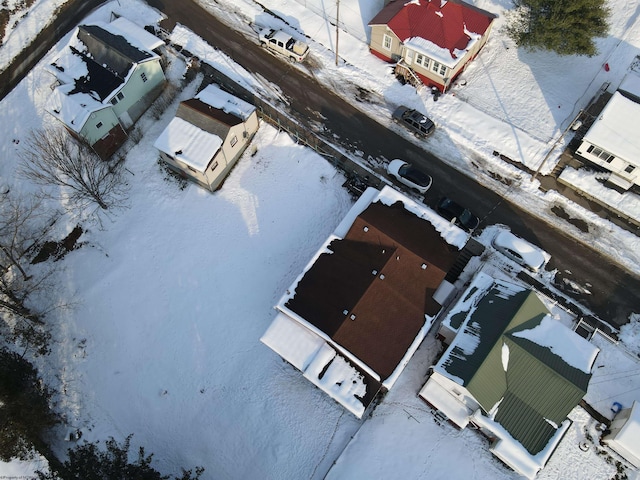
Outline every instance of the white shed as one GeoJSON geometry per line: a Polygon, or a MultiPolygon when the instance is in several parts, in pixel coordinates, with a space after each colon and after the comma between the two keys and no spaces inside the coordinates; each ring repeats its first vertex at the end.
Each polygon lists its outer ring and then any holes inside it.
{"type": "Polygon", "coordinates": [[[630,408],[623,409],[615,416],[611,424],[609,433],[603,437],[603,442],[637,468],[640,468],[640,406],[636,400],[630,408]]]}

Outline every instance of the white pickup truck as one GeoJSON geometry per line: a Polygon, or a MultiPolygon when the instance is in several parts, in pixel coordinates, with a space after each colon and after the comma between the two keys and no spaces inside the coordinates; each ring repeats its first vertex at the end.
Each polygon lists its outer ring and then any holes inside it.
{"type": "Polygon", "coordinates": [[[264,28],[259,31],[259,38],[261,46],[286,57],[293,62],[303,62],[309,54],[309,46],[305,43],[295,39],[290,35],[281,30],[277,30],[270,28],[264,28]]]}

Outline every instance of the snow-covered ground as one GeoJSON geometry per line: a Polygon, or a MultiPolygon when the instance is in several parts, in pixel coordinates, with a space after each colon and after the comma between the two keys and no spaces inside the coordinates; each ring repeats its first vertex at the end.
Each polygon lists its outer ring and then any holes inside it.
{"type": "MultiPolygon", "coordinates": [[[[437,425],[417,394],[439,350],[432,335],[423,343],[396,385],[369,419],[357,421],[258,341],[275,315],[272,307],[353,203],[341,185],[344,178],[323,159],[265,124],[220,191],[212,195],[192,184],[182,191],[159,168],[153,142],[174,114],[178,101],[192,96],[197,86],[194,82],[186,88],[158,122],[149,115],[140,122],[144,137],[127,154],[131,206],[101,228],[92,225],[81,239],[86,244],[61,260],[59,298],[77,300],[77,305],[56,317],[56,344],[52,356],[39,360],[51,386],[61,393],[56,399],[71,428],[82,428],[85,440],[121,439],[134,432],[133,443],[154,453],[154,466],[164,473],[178,473],[180,467],[205,466],[205,478],[271,478],[276,479],[327,478],[517,478],[489,454],[488,445],[476,432],[437,425]]],[[[457,153],[448,157],[463,171],[471,158],[496,161],[484,140],[505,134],[505,123],[490,112],[477,130],[478,138],[464,138],[470,118],[476,118],[478,110],[452,96],[443,96],[437,103],[388,77],[388,67],[371,56],[362,40],[343,34],[340,40],[346,62],[335,68],[333,53],[320,43],[312,45],[314,58],[322,63],[315,75],[328,83],[339,74],[347,86],[362,85],[379,95],[380,101],[366,106],[369,112],[386,114],[394,103],[421,104],[443,127],[428,145],[437,153],[457,153]]],[[[15,190],[32,188],[14,177],[18,153],[29,130],[53,122],[43,109],[53,78],[41,67],[54,58],[58,47],[1,103],[0,118],[13,128],[0,131],[2,159],[0,179],[15,190]]],[[[582,409],[575,409],[572,428],[540,478],[610,478],[616,470],[594,446],[586,453],[576,447],[595,426],[582,409]]],[[[639,376],[615,372],[639,371],[637,358],[603,342],[599,361],[606,365],[606,376],[598,372],[586,397],[606,413],[608,402],[638,399],[639,376]]],[[[537,112],[550,130],[521,135],[528,127],[524,118],[500,146],[521,145],[523,152],[544,154],[542,146],[565,125],[573,110],[562,106],[577,86],[553,89],[535,76],[550,105],[561,99],[561,112],[537,112]]],[[[519,62],[539,74],[531,56],[504,46],[504,39],[497,35],[480,58],[494,63],[491,69],[470,68],[465,92],[471,92],[485,71],[498,72],[503,56],[511,51],[519,62]]],[[[263,3],[298,20],[300,28],[317,39],[324,35],[329,48],[332,30],[312,11],[299,10],[303,2],[268,0],[263,3]]],[[[243,78],[246,84],[267,93],[278,90],[253,77],[218,52],[199,44],[197,55],[243,78]]],[[[148,22],[158,18],[140,2],[113,2],[93,13],[91,19],[108,20],[110,9],[117,9],[131,19],[148,22]]],[[[266,18],[250,0],[218,0],[229,12],[216,12],[248,28],[245,19],[266,18]]],[[[621,261],[638,271],[638,242],[613,229],[610,239],[598,239],[597,247],[616,241],[621,261]]],[[[620,29],[627,43],[621,48],[617,38],[602,41],[609,54],[592,62],[609,61],[636,40],[620,29]]],[[[521,187],[532,209],[549,201],[527,182],[521,187]]],[[[498,99],[487,98],[487,107],[521,98],[506,87],[494,88],[498,99]]],[[[622,332],[625,346],[639,345],[638,319],[622,332]]],[[[595,79],[590,87],[578,64],[567,68],[567,78],[577,77],[584,90],[600,87],[595,79]]],[[[29,475],[33,465],[0,466],[0,475],[29,475]]],[[[168,73],[174,80],[182,74],[182,63],[176,60],[168,73]]],[[[632,32],[636,16],[628,16],[620,24],[632,32]]],[[[341,12],[353,11],[356,2],[341,1],[341,12]]],[[[60,233],[65,234],[75,226],[71,218],[60,233]]],[[[552,63],[552,56],[538,54],[534,57],[552,63]]],[[[496,4],[478,3],[493,12],[496,4]]],[[[592,66],[593,79],[602,74],[592,66]]],[[[499,78],[516,75],[506,70],[499,78]]],[[[186,38],[184,28],[175,35],[186,38]]]]}
{"type": "Polygon", "coordinates": [[[67,0],[35,0],[30,8],[26,12],[24,9],[25,0],[3,0],[1,8],[10,12],[4,34],[1,40],[0,57],[0,70],[4,70],[9,65],[11,61],[23,48],[31,42],[39,30],[41,29],[51,21],[55,12],[59,7],[67,2],[67,0]]]}
{"type": "MultiPolygon", "coordinates": [[[[504,12],[511,4],[498,0],[478,0],[470,3],[499,15],[488,42],[476,60],[470,64],[455,87],[435,103],[428,89],[417,92],[412,86],[400,84],[392,74],[390,66],[369,53],[364,37],[369,35],[367,24],[382,6],[383,1],[360,2],[349,0],[340,2],[340,24],[349,30],[339,33],[339,65],[335,66],[335,2],[314,0],[197,0],[220,18],[249,37],[256,37],[249,23],[266,24],[296,31],[307,36],[312,50],[308,68],[316,78],[358,108],[402,135],[409,141],[416,142],[412,135],[391,122],[391,111],[399,104],[409,105],[428,114],[439,125],[433,136],[421,146],[523,208],[549,222],[559,224],[567,232],[634,272],[640,273],[640,239],[635,235],[604,220],[552,190],[544,194],[538,189],[539,182],[521,170],[495,156],[497,152],[544,174],[552,171],[571,136],[563,134],[581,109],[586,107],[603,85],[609,84],[612,92],[622,80],[640,48],[640,31],[638,2],[611,1],[612,11],[610,37],[595,40],[600,53],[593,57],[563,57],[545,52],[526,52],[518,48],[500,31],[505,22],[504,12]],[[550,211],[553,205],[559,205],[573,217],[593,226],[590,232],[582,232],[550,211]],[[359,88],[369,92],[368,102],[355,102],[359,88]],[[513,181],[508,188],[496,180],[497,175],[513,181]],[[265,8],[279,16],[281,20],[265,13],[265,8]],[[610,233],[606,236],[600,235],[601,228],[610,233]],[[602,68],[606,62],[609,66],[609,72],[602,68]]],[[[625,214],[640,219],[640,202],[624,200],[625,214]]],[[[619,205],[621,194],[607,191],[606,200],[613,205],[619,205]]],[[[261,84],[261,93],[279,99],[278,90],[261,84]]],[[[576,184],[588,190],[590,183],[588,175],[582,175],[576,184]]],[[[178,42],[185,37],[180,32],[174,40],[178,42]]],[[[198,55],[202,54],[190,44],[189,49],[198,55]]]]}

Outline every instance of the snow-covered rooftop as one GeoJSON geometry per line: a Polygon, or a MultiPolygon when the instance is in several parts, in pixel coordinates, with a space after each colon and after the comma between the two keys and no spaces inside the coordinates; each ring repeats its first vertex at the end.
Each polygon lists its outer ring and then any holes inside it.
{"type": "Polygon", "coordinates": [[[620,430],[615,434],[615,438],[610,441],[610,445],[636,467],[640,469],[640,402],[634,401],[630,409],[628,418],[620,430]]]}
{"type": "Polygon", "coordinates": [[[244,121],[255,111],[255,106],[226,92],[214,84],[210,84],[201,91],[194,97],[205,103],[226,113],[232,114],[244,121]]]}
{"type": "MultiPolygon", "coordinates": [[[[126,80],[113,73],[107,65],[98,65],[85,44],[79,39],[80,28],[76,28],[73,34],[56,59],[47,67],[48,71],[55,75],[61,85],[54,88],[44,108],[74,131],[79,132],[91,114],[99,109],[110,107],[108,102],[126,80]]],[[[159,57],[150,50],[164,43],[133,22],[122,16],[110,23],[97,21],[85,28],[98,28],[115,35],[121,36],[136,49],[143,51],[148,59],[159,57]]]]}
{"type": "Polygon", "coordinates": [[[637,133],[637,120],[640,116],[640,105],[617,92],[614,93],[600,115],[585,135],[584,140],[602,148],[619,158],[636,166],[640,166],[640,138],[637,133]]]}
{"type": "Polygon", "coordinates": [[[491,446],[490,451],[517,472],[529,479],[533,479],[541,469],[545,466],[554,450],[558,445],[571,423],[569,420],[565,420],[550,439],[546,447],[536,455],[531,454],[515,439],[510,434],[504,427],[483,414],[479,409],[473,415],[473,421],[482,428],[493,433],[499,439],[491,446]]]}
{"type": "Polygon", "coordinates": [[[618,88],[619,91],[623,91],[628,93],[636,97],[640,98],[640,73],[632,69],[625,75],[622,81],[618,88]]]}
{"type": "Polygon", "coordinates": [[[152,34],[136,23],[126,18],[121,16],[111,22],[106,24],[102,24],[103,27],[112,33],[122,35],[137,47],[142,48],[146,50],[151,51],[165,44],[161,39],[152,34]]]}
{"type": "Polygon", "coordinates": [[[204,172],[207,166],[216,153],[220,148],[223,142],[219,136],[205,131],[181,118],[175,116],[156,140],[153,146],[170,156],[183,162],[200,172],[204,172]]]}
{"type": "Polygon", "coordinates": [[[600,349],[547,314],[538,325],[531,329],[514,333],[513,336],[527,339],[543,347],[548,348],[555,354],[562,358],[567,364],[586,373],[591,373],[592,368],[596,357],[600,349]]]}
{"type": "Polygon", "coordinates": [[[321,337],[288,316],[279,312],[276,317],[260,340],[299,370],[303,372],[306,378],[359,418],[364,414],[365,406],[356,396],[361,398],[365,396],[367,387],[364,382],[364,376],[351,364],[321,337]]]}
{"type": "Polygon", "coordinates": [[[104,108],[110,108],[86,93],[77,93],[72,95],[68,95],[76,86],[72,83],[61,85],[54,89],[51,93],[47,101],[46,108],[47,112],[60,120],[68,127],[76,132],[80,132],[86,121],[92,113],[104,108]]]}
{"type": "MultiPolygon", "coordinates": [[[[421,53],[434,60],[453,69],[462,58],[462,55],[457,55],[455,59],[452,54],[448,49],[441,47],[430,41],[421,37],[412,37],[407,39],[404,43],[406,47],[419,53],[421,53]]],[[[476,39],[471,39],[467,48],[471,48],[476,39]]],[[[465,52],[458,52],[463,54],[465,52]]]]}

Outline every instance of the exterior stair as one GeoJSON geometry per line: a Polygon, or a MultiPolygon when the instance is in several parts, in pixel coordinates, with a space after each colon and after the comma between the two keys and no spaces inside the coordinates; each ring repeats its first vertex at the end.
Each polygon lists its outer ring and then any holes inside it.
{"type": "Polygon", "coordinates": [[[453,284],[458,278],[472,257],[481,255],[484,251],[485,247],[481,244],[472,238],[470,238],[458,256],[454,264],[447,273],[445,280],[453,284]]]}

